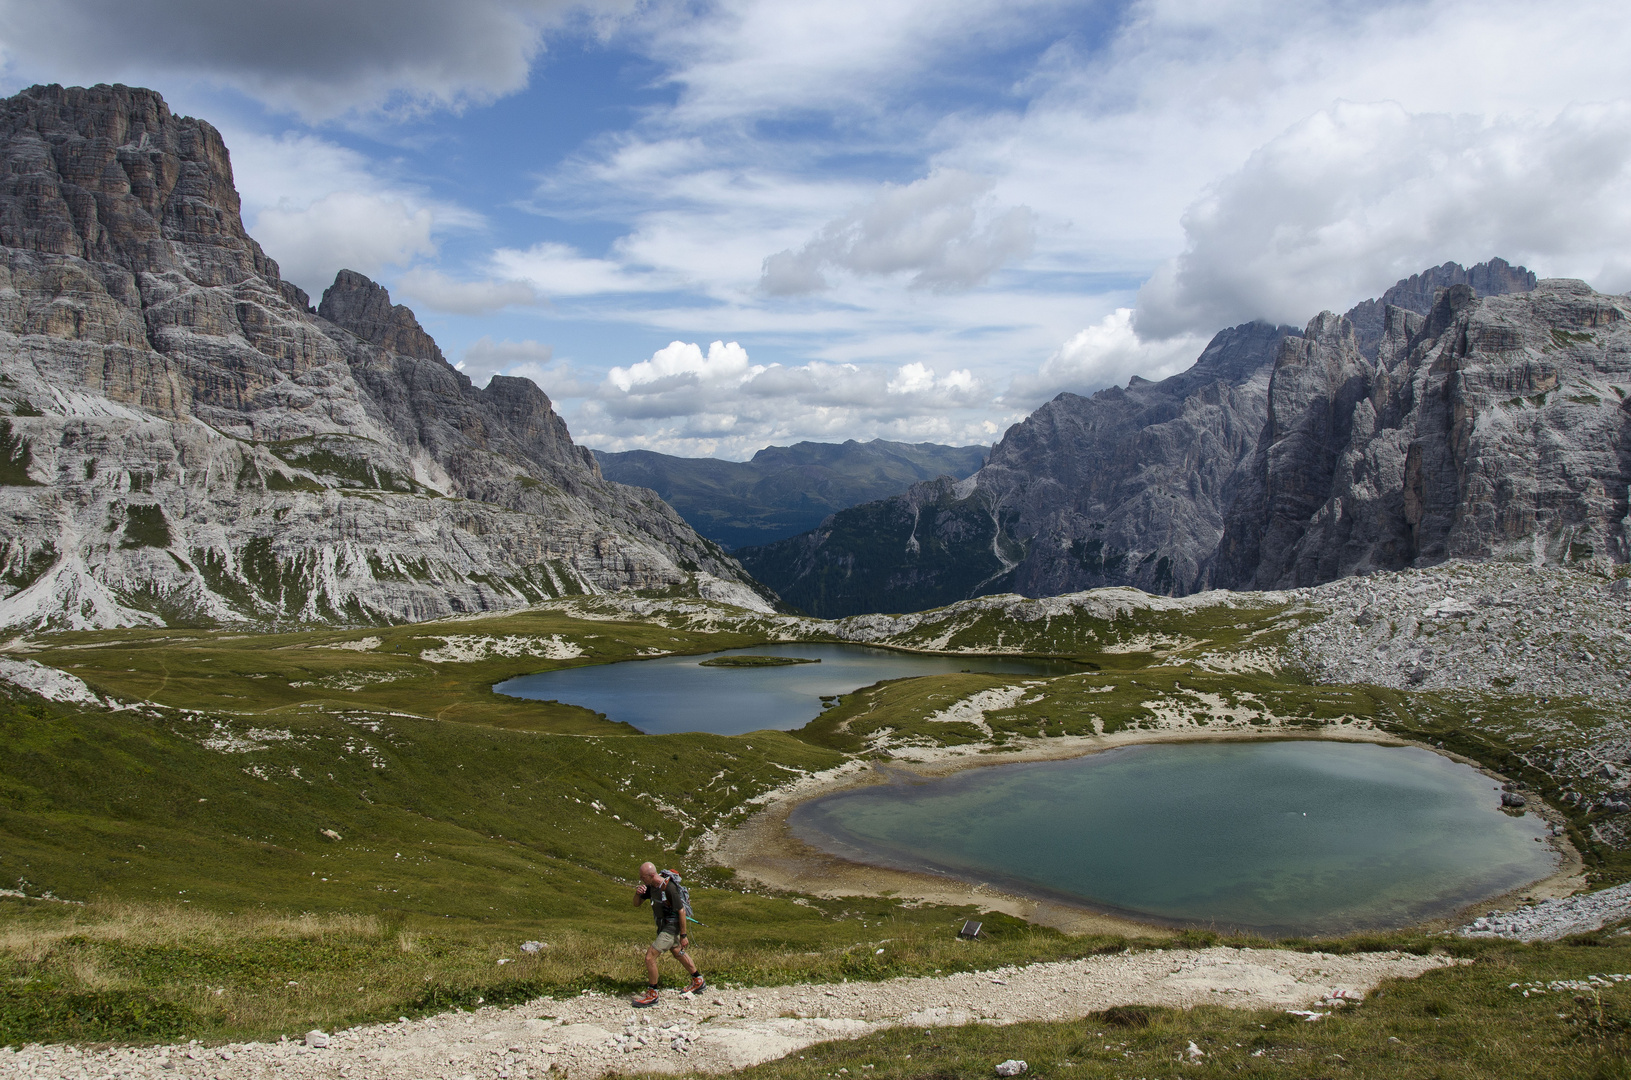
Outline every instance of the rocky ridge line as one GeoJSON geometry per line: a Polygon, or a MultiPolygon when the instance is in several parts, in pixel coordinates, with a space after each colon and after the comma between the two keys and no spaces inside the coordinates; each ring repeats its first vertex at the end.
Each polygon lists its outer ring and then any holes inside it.
{"type": "Polygon", "coordinates": [[[971,481],[919,485],[897,498],[842,511],[805,536],[738,553],[747,567],[794,604],[829,618],[876,610],[909,610],[1005,590],[1040,596],[1117,583],[1175,596],[1220,586],[1238,589],[1299,587],[1371,570],[1431,565],[1449,558],[1529,557],[1547,564],[1626,562],[1627,413],[1621,406],[1631,389],[1631,344],[1624,297],[1602,295],[1574,280],[1539,281],[1527,270],[1494,260],[1467,270],[1449,263],[1407,280],[1342,316],[1322,312],[1303,331],[1252,324],[1219,333],[1190,371],[1154,384],[1139,379],[1085,398],[1063,394],[1009,430],[971,481]]]}

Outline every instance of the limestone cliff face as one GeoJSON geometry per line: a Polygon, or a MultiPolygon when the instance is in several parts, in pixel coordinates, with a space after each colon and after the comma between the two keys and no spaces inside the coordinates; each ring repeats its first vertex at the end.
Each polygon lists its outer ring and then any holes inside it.
{"type": "Polygon", "coordinates": [[[1430,565],[1452,558],[1510,558],[1538,564],[1627,562],[1627,484],[1631,477],[1631,420],[1625,404],[1631,383],[1631,305],[1625,297],[1598,294],[1580,281],[1546,279],[1525,293],[1481,298],[1466,284],[1441,290],[1425,318],[1397,307],[1389,308],[1375,363],[1358,354],[1351,322],[1326,314],[1314,321],[1301,349],[1281,347],[1270,388],[1271,418],[1251,465],[1250,496],[1235,504],[1220,548],[1218,581],[1228,586],[1273,588],[1316,583],[1371,570],[1430,565]]]}
{"type": "Polygon", "coordinates": [[[1210,587],[1273,588],[1309,585],[1372,569],[1427,565],[1455,556],[1625,560],[1626,466],[1621,460],[1624,381],[1618,367],[1631,352],[1617,328],[1625,299],[1595,295],[1579,283],[1537,282],[1531,272],[1498,259],[1468,269],[1449,263],[1414,276],[1342,316],[1323,312],[1302,332],[1252,323],[1218,333],[1192,369],[1155,385],[1141,380],[1085,398],[1063,394],[1008,431],[982,470],[960,485],[921,484],[899,497],[842,511],[805,536],[736,552],[748,569],[794,604],[823,616],[909,610],[1007,590],[1039,597],[1112,584],[1176,596],[1210,587]]]}
{"type": "Polygon", "coordinates": [[[346,621],[407,620],[510,607],[559,593],[634,588],[693,588],[755,607],[766,604],[738,566],[697,535],[651,492],[608,483],[532,382],[499,378],[480,390],[447,364],[411,313],[362,275],[342,272],[316,312],[243,229],[226,146],[208,123],[173,115],[153,91],[101,86],[92,88],[36,87],[0,103],[0,408],[0,617],[0,625],[108,626],[181,619],[346,621]]]}

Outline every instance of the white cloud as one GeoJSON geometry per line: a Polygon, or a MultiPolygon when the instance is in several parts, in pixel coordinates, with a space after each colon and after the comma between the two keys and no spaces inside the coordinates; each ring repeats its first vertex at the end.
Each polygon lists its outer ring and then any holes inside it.
{"type": "Polygon", "coordinates": [[[376,278],[384,266],[404,264],[419,256],[433,256],[437,250],[431,236],[433,216],[430,210],[393,199],[383,199],[358,192],[336,192],[303,207],[270,207],[262,210],[254,219],[253,234],[278,261],[284,276],[317,295],[340,269],[351,269],[376,278]]]}
{"type": "Polygon", "coordinates": [[[830,269],[865,275],[912,273],[909,286],[943,292],[966,290],[984,282],[1004,263],[1020,260],[1031,252],[1035,239],[1035,214],[1027,207],[998,208],[987,198],[995,184],[991,179],[946,169],[904,186],[885,185],[868,204],[830,222],[800,248],[781,251],[764,259],[761,288],[774,295],[794,295],[825,290],[830,286],[822,271],[830,269]]]}
{"type": "Polygon", "coordinates": [[[1133,309],[1119,308],[1096,324],[1082,330],[1065,341],[1035,372],[1016,376],[1002,399],[1007,404],[1033,407],[1063,391],[1087,395],[1106,386],[1120,384],[1135,375],[1156,381],[1191,367],[1206,345],[1206,336],[1180,335],[1161,341],[1141,340],[1133,325],[1133,309]]]}
{"type": "Polygon", "coordinates": [[[655,352],[650,360],[639,362],[627,368],[612,367],[606,381],[622,393],[652,393],[651,387],[670,387],[685,384],[740,384],[762,372],[764,368],[751,365],[746,350],[735,342],[714,341],[705,356],[697,344],[675,341],[655,352]]]}
{"type": "Polygon", "coordinates": [[[462,207],[429,198],[412,185],[394,182],[361,154],[315,135],[296,133],[270,136],[230,129],[225,132],[242,201],[246,228],[278,263],[283,275],[316,297],[331,283],[336,272],[345,267],[378,279],[386,268],[437,255],[439,235],[451,230],[470,230],[483,224],[480,216],[462,207]]]}
{"type": "Polygon", "coordinates": [[[393,283],[398,290],[424,308],[463,315],[482,315],[494,313],[509,307],[537,306],[545,300],[529,283],[513,280],[459,281],[432,269],[418,267],[399,275],[393,283]]]}
{"type": "Polygon", "coordinates": [[[477,386],[485,386],[493,374],[499,373],[529,377],[543,386],[546,379],[545,372],[553,360],[553,347],[532,340],[516,341],[494,341],[491,336],[485,335],[466,348],[455,368],[470,377],[477,386]]]}
{"type": "Polygon", "coordinates": [[[886,391],[892,395],[925,395],[937,391],[952,395],[967,395],[977,390],[977,381],[968,369],[955,370],[940,378],[934,371],[918,361],[898,367],[895,377],[886,383],[886,391]]]}
{"type": "Polygon", "coordinates": [[[1148,335],[1203,332],[1255,318],[1299,324],[1321,309],[1343,310],[1393,281],[1449,258],[1470,264],[1497,254],[1548,275],[1582,277],[1615,291],[1631,282],[1631,101],[1601,105],[1571,106],[1549,121],[1526,118],[1411,113],[1398,104],[1339,104],[1300,123],[1253,154],[1243,168],[1218,182],[1184,217],[1187,247],[1141,290],[1138,329],[1148,335]]]}
{"type": "Polygon", "coordinates": [[[535,377],[555,399],[583,396],[568,418],[575,440],[605,449],[647,448],[682,453],[714,453],[740,457],[776,442],[882,437],[969,443],[987,442],[984,386],[968,370],[956,369],[942,375],[923,363],[902,364],[891,372],[877,367],[815,362],[803,365],[755,364],[739,342],[714,341],[705,352],[699,344],[675,341],[637,364],[613,368],[598,386],[568,385],[559,369],[535,377]]]}
{"type": "Polygon", "coordinates": [[[669,59],[684,58],[675,68],[674,80],[682,89],[677,118],[689,125],[739,121],[743,116],[833,111],[852,116],[859,111],[909,128],[919,117],[903,114],[879,116],[880,89],[915,87],[939,81],[959,60],[1026,38],[1076,4],[1063,0],[837,0],[800,4],[774,0],[719,0],[693,18],[688,7],[680,18],[652,18],[629,28],[649,40],[648,52],[669,59]]]}
{"type": "Polygon", "coordinates": [[[380,108],[410,112],[430,108],[457,108],[493,100],[524,88],[547,31],[575,12],[618,14],[634,9],[631,0],[589,3],[557,0],[357,0],[260,0],[254,3],[218,3],[195,0],[148,0],[140,5],[115,0],[0,0],[0,43],[10,67],[26,76],[84,82],[173,82],[178,75],[229,86],[269,104],[316,120],[380,108]]]}
{"type": "Polygon", "coordinates": [[[489,266],[494,273],[509,280],[525,282],[553,297],[571,297],[660,291],[678,286],[683,280],[679,273],[655,273],[648,269],[630,265],[626,260],[587,257],[568,245],[545,241],[525,249],[500,248],[490,257],[489,266]]]}

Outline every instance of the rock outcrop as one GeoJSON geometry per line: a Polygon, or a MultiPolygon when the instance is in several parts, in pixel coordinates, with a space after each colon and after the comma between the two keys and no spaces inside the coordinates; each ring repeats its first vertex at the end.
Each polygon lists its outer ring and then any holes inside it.
{"type": "Polygon", "coordinates": [[[1005,590],[1038,597],[1112,584],[1177,596],[1210,587],[1279,588],[1312,584],[1372,569],[1428,565],[1453,557],[1520,557],[1547,562],[1627,559],[1623,395],[1631,386],[1621,367],[1631,349],[1619,330],[1625,298],[1600,296],[1578,282],[1536,282],[1533,273],[1497,259],[1466,270],[1451,262],[1410,278],[1342,316],[1322,312],[1302,331],[1253,323],[1219,333],[1191,370],[1155,385],[1141,380],[1084,398],[1064,393],[1009,430],[979,473],[963,483],[918,485],[900,497],[839,512],[808,535],[737,553],[748,569],[795,605],[824,616],[907,610],[1005,590]]]}
{"type": "Polygon", "coordinates": [[[1452,558],[1504,558],[1539,564],[1627,562],[1627,482],[1631,475],[1631,420],[1625,403],[1631,384],[1631,301],[1597,293],[1578,280],[1546,280],[1529,292],[1480,299],[1467,284],[1443,289],[1425,318],[1391,307],[1374,364],[1360,354],[1351,322],[1323,314],[1298,347],[1282,346],[1270,387],[1270,412],[1244,493],[1232,509],[1219,553],[1216,581],[1226,586],[1275,588],[1311,584],[1374,570],[1430,565],[1452,558]]]}
{"type": "Polygon", "coordinates": [[[1537,285],[1536,275],[1522,267],[1514,267],[1503,259],[1495,258],[1467,269],[1450,261],[1401,280],[1376,299],[1363,301],[1348,312],[1345,317],[1353,324],[1359,349],[1368,358],[1374,361],[1385,330],[1386,315],[1388,307],[1398,307],[1423,315],[1430,311],[1439,291],[1458,285],[1467,285],[1479,296],[1491,296],[1530,291],[1537,285]]]}
{"type": "Polygon", "coordinates": [[[828,618],[873,611],[913,611],[983,594],[1010,591],[1033,597],[1111,585],[1131,585],[1162,594],[1190,592],[1203,581],[1243,464],[1252,454],[1264,422],[1268,378],[1277,347],[1293,328],[1254,323],[1219,332],[1190,370],[1155,384],[1135,377],[1127,388],[1110,388],[1088,398],[1063,393],[1007,432],[979,473],[959,483],[942,480],[914,486],[901,496],[837,513],[811,533],[772,545],[737,551],[745,567],[795,605],[828,618]]]}
{"type": "Polygon", "coordinates": [[[317,312],[243,229],[226,146],[209,123],[173,115],[157,93],[119,86],[33,87],[0,103],[0,409],[0,521],[0,625],[96,627],[182,620],[331,621],[411,620],[510,607],[562,593],[648,588],[692,590],[763,609],[766,597],[717,546],[700,538],[651,492],[606,482],[535,385],[501,378],[480,389],[447,364],[411,313],[363,276],[342,271],[317,312]]]}

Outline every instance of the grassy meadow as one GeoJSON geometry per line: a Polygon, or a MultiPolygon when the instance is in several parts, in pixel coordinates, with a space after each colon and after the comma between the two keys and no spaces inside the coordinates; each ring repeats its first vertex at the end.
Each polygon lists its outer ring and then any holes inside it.
{"type": "MultiPolygon", "coordinates": [[[[1025,740],[1187,724],[1201,736],[1266,717],[1298,732],[1366,723],[1458,750],[1544,792],[1558,785],[1521,753],[1541,719],[1555,732],[1558,709],[1583,731],[1604,719],[1590,702],[1534,702],[1307,684],[1286,673],[1222,672],[1208,659],[1281,642],[1297,623],[1280,608],[1153,612],[1118,619],[924,620],[886,643],[908,647],[1005,647],[1078,660],[1081,671],[1052,678],[955,674],[891,681],[848,694],[800,731],[648,736],[577,706],[494,695],[492,684],[523,673],[672,652],[699,653],[821,634],[822,624],[661,602],[637,614],[608,601],[587,600],[499,617],[351,631],[133,630],[42,635],[29,642],[29,658],[73,674],[120,708],[54,703],[14,689],[0,696],[0,888],[25,895],[0,897],[0,1045],[33,1040],[237,1040],[582,990],[635,990],[651,921],[629,899],[635,865],[648,858],[686,870],[704,928],[696,935],[696,957],[713,980],[742,985],[950,971],[1126,948],[1127,939],[1073,937],[997,915],[983,915],[991,939],[972,947],[954,937],[968,910],[875,899],[824,900],[747,891],[691,851],[699,834],[746,818],[759,795],[794,778],[901,746],[974,746],[995,756],[1025,740]],[[928,718],[969,695],[1025,684],[1025,693],[977,726],[928,718]]],[[[856,1054],[914,1054],[908,1075],[966,1075],[992,1033],[963,1030],[893,1033],[759,1069],[796,1076],[858,1071],[856,1054]]],[[[1596,946],[1466,947],[1485,964],[1538,973],[1596,958],[1594,970],[1628,970],[1623,937],[1596,946]]],[[[1175,1034],[1242,1041],[1250,1014],[1205,1010],[1161,1017],[1129,1033],[1151,1071],[1175,1034]]],[[[1582,819],[1573,832],[1599,882],[1631,877],[1627,856],[1594,843],[1582,819]]],[[[1289,1029],[1308,1046],[1389,1013],[1377,1002],[1327,1024],[1289,1029]]],[[[1446,942],[1403,934],[1340,946],[1441,948],[1446,942]]],[[[1242,1068],[1323,1068],[1320,1057],[1263,1057],[1242,1068]]],[[[1046,1024],[1001,1029],[1044,1046],[1067,1037],[1046,1024]]],[[[1466,1020],[1519,1007],[1494,991],[1466,1020]]],[[[1188,933],[1130,942],[1137,948],[1209,939],[1188,933]]],[[[1449,1012],[1426,1028],[1448,1032],[1449,1012]]]]}

